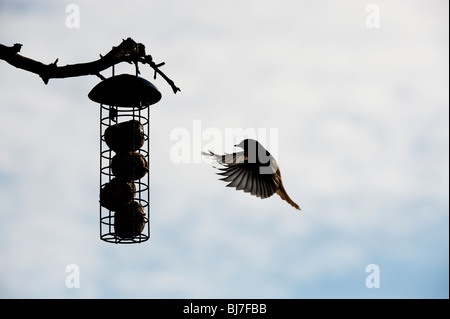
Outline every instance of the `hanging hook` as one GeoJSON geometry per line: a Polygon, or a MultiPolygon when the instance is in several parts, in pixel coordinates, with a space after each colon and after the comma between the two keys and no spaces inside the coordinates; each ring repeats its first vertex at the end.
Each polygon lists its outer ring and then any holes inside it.
{"type": "Polygon", "coordinates": [[[138,61],[136,61],[138,60],[134,61],[135,67],[136,76],[138,76],[140,73],[138,65],[138,61]]]}

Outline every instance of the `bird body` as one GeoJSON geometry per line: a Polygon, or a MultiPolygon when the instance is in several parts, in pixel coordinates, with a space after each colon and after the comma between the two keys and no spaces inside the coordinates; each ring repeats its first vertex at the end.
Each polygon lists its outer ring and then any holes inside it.
{"type": "Polygon", "coordinates": [[[263,199],[271,196],[276,193],[296,209],[300,210],[300,207],[290,198],[285,189],[281,177],[280,169],[274,157],[259,143],[255,140],[251,139],[246,139],[234,146],[244,149],[242,151],[229,154],[219,155],[212,152],[207,153],[203,152],[203,154],[214,158],[217,162],[223,166],[217,174],[225,177],[220,179],[230,183],[225,186],[232,187],[263,199]]]}

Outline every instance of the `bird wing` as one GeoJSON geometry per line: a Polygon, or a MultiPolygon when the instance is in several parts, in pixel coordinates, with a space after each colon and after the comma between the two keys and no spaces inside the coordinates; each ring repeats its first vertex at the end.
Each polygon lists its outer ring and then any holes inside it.
{"type": "Polygon", "coordinates": [[[240,163],[244,163],[247,158],[246,157],[243,151],[241,152],[227,154],[221,155],[216,154],[209,150],[207,154],[207,152],[202,152],[203,155],[211,156],[215,160],[219,163],[223,165],[231,165],[240,163]]]}
{"type": "Polygon", "coordinates": [[[207,153],[202,151],[202,154],[213,157],[217,162],[224,167],[218,168],[221,172],[216,174],[224,176],[221,180],[228,182],[227,187],[234,187],[238,190],[242,190],[260,198],[266,198],[271,196],[276,193],[296,209],[300,210],[300,208],[288,195],[284,188],[281,178],[280,170],[277,162],[267,151],[266,156],[262,156],[262,159],[258,156],[259,163],[255,163],[255,159],[249,159],[245,152],[241,152],[219,155],[210,151],[207,153]]]}
{"type": "Polygon", "coordinates": [[[262,166],[250,162],[244,151],[240,152],[219,155],[209,151],[208,153],[204,152],[202,154],[213,157],[213,158],[224,167],[218,168],[221,172],[217,173],[217,174],[225,177],[219,179],[228,182],[227,187],[233,187],[261,198],[266,198],[272,196],[277,190],[281,181],[281,177],[279,175],[278,165],[274,158],[269,154],[267,160],[271,159],[269,164],[262,166]]]}
{"type": "Polygon", "coordinates": [[[256,165],[247,163],[235,163],[227,165],[222,168],[218,168],[221,172],[217,173],[217,174],[225,177],[220,179],[228,183],[227,186],[236,188],[238,190],[242,190],[255,196],[262,198],[266,198],[271,196],[278,190],[279,180],[275,174],[260,174],[259,169],[256,165]]]}

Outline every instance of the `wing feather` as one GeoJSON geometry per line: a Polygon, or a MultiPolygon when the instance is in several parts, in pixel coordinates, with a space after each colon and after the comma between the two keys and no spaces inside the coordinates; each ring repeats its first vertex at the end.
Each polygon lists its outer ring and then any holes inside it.
{"type": "Polygon", "coordinates": [[[249,163],[247,157],[243,152],[221,155],[217,155],[211,152],[210,151],[210,156],[214,157],[218,163],[225,167],[218,168],[219,172],[216,173],[221,176],[220,180],[228,182],[227,187],[233,187],[237,190],[242,190],[255,196],[262,198],[266,198],[271,196],[276,192],[278,185],[276,178],[274,177],[275,173],[271,174],[272,167],[267,167],[263,172],[260,165],[257,163],[249,163]]]}

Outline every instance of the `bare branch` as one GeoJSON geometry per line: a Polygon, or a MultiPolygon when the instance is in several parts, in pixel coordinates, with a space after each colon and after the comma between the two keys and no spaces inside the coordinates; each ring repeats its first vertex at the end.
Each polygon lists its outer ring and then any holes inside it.
{"type": "Polygon", "coordinates": [[[111,51],[104,56],[100,55],[100,59],[91,62],[75,64],[63,66],[57,66],[58,58],[52,64],[44,64],[18,54],[22,46],[21,44],[15,44],[11,47],[0,44],[0,58],[15,67],[37,74],[41,77],[46,85],[51,78],[62,78],[75,77],[89,75],[95,75],[104,79],[100,72],[114,65],[122,62],[135,63],[139,62],[150,65],[155,71],[155,77],[157,72],[165,79],[172,88],[174,93],[181,90],[159,69],[165,63],[155,64],[150,55],[145,55],[145,47],[142,43],[137,43],[129,37],[121,42],[117,47],[113,47],[111,51]]]}

